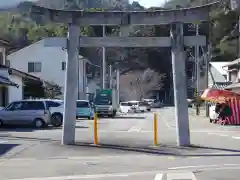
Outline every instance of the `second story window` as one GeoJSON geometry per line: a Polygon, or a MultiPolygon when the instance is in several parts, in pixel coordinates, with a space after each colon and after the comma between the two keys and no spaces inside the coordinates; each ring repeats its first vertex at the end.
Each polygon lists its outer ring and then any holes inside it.
{"type": "Polygon", "coordinates": [[[41,65],[42,66],[41,62],[29,62],[28,65],[28,71],[29,73],[36,72],[41,72],[41,67],[42,69],[41,65]]]}
{"type": "Polygon", "coordinates": [[[65,70],[66,70],[66,62],[62,62],[62,68],[60,69],[65,70]]]}

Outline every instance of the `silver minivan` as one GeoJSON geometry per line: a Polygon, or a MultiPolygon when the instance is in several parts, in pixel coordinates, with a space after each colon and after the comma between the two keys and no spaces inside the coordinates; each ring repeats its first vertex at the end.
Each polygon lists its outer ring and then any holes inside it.
{"type": "MultiPolygon", "coordinates": [[[[31,125],[35,127],[36,128],[41,128],[50,124],[51,115],[49,109],[47,102],[48,101],[42,100],[24,100],[20,101],[15,101],[10,104],[5,108],[1,110],[0,111],[0,127],[4,125],[31,125]]],[[[53,102],[49,101],[51,102],[49,103],[55,103],[53,102]]]]}

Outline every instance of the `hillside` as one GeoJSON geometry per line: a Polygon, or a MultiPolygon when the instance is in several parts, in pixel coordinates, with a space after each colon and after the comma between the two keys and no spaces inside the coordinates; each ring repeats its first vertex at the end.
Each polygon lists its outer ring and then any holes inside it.
{"type": "MultiPolygon", "coordinates": [[[[20,48],[37,41],[44,37],[61,36],[66,36],[67,32],[67,26],[62,24],[57,25],[52,23],[48,24],[44,23],[43,19],[37,19],[33,20],[28,17],[28,12],[32,2],[22,2],[16,8],[0,13],[0,36],[7,38],[13,42],[20,48]]],[[[212,33],[211,42],[213,46],[212,51],[212,61],[231,61],[237,57],[237,38],[238,34],[236,34],[237,13],[229,9],[228,4],[222,4],[218,9],[214,9],[210,14],[212,19],[211,30],[212,33]]],[[[153,48],[149,49],[145,48],[138,48],[134,49],[127,49],[127,58],[119,64],[122,69],[122,73],[127,72],[131,70],[149,67],[162,74],[165,74],[164,85],[166,91],[171,90],[171,85],[172,79],[171,70],[170,49],[164,48],[153,48]]],[[[135,36],[167,36],[169,31],[168,27],[164,26],[146,26],[144,27],[135,27],[135,36]]],[[[101,48],[82,48],[79,53],[88,58],[93,64],[99,64],[102,57],[101,54],[101,48]]],[[[158,9],[165,8],[169,9],[174,8],[178,5],[186,7],[202,4],[203,0],[171,0],[163,7],[154,7],[158,9]]],[[[102,28],[97,26],[95,27],[85,27],[81,28],[81,34],[91,36],[100,36],[102,33],[102,28]]],[[[106,56],[108,63],[112,63],[119,59],[120,48],[108,48],[106,56]]],[[[58,8],[63,5],[63,0],[41,0],[36,3],[45,7],[58,8]]],[[[200,34],[205,35],[209,38],[209,23],[200,24],[200,34]]],[[[194,75],[194,62],[192,62],[187,64],[187,75],[190,77],[194,75]]],[[[136,2],[128,6],[128,9],[135,10],[144,9],[136,2]]],[[[195,30],[187,25],[185,25],[185,31],[186,35],[193,35],[195,30]]],[[[82,9],[83,7],[90,6],[82,4],[79,6],[72,4],[72,6],[66,8],[82,9]]],[[[117,33],[116,27],[107,27],[107,33],[117,33]]],[[[89,72],[96,72],[100,70],[90,66],[89,72]]],[[[189,54],[193,53],[192,49],[187,49],[189,54]]]]}

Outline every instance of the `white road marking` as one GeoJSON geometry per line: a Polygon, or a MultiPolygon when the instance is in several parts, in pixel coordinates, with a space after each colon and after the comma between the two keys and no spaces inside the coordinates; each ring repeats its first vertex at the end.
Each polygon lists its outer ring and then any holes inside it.
{"type": "Polygon", "coordinates": [[[167,180],[166,175],[167,174],[157,174],[154,179],[155,180],[167,180]]]}
{"type": "Polygon", "coordinates": [[[170,173],[166,175],[168,176],[164,179],[162,180],[169,180],[167,179],[172,180],[197,180],[197,179],[194,173],[192,172],[178,172],[176,173],[170,173]]]}
{"type": "Polygon", "coordinates": [[[85,161],[83,162],[90,161],[98,161],[103,160],[105,161],[114,159],[114,160],[118,158],[118,159],[123,158],[130,158],[128,157],[135,158],[139,158],[148,157],[148,155],[130,155],[112,156],[107,156],[104,155],[100,156],[69,156],[60,156],[45,158],[37,159],[39,158],[14,158],[8,159],[9,164],[10,163],[14,163],[16,161],[36,161],[57,160],[65,159],[72,160],[85,161]]]}
{"type": "Polygon", "coordinates": [[[7,141],[0,140],[0,144],[3,144],[9,142],[7,141]]]}
{"type": "Polygon", "coordinates": [[[227,137],[229,135],[225,134],[217,133],[210,132],[207,134],[211,135],[215,135],[223,137],[227,137]]]}
{"type": "Polygon", "coordinates": [[[125,177],[141,175],[152,174],[156,174],[161,172],[157,171],[143,171],[141,172],[133,172],[125,173],[107,174],[101,174],[83,175],[66,176],[50,177],[42,177],[26,178],[10,179],[6,179],[9,180],[70,180],[87,179],[96,179],[112,177],[125,177]]]}
{"type": "Polygon", "coordinates": [[[142,129],[137,127],[133,127],[129,129],[128,132],[140,132],[141,130],[142,129]]]}
{"type": "Polygon", "coordinates": [[[194,169],[198,168],[196,169],[203,168],[211,168],[215,167],[213,168],[217,167],[215,168],[222,167],[227,167],[238,166],[239,168],[240,164],[215,164],[213,165],[202,165],[190,166],[186,166],[172,167],[167,169],[170,170],[174,170],[189,169],[194,169]]]}
{"type": "Polygon", "coordinates": [[[238,136],[232,136],[233,139],[240,139],[240,137],[238,136]]]}

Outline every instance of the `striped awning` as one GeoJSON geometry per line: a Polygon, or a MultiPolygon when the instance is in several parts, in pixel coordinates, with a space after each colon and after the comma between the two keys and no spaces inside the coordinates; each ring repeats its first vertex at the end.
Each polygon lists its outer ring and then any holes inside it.
{"type": "MultiPolygon", "coordinates": [[[[223,90],[232,83],[230,82],[215,82],[215,83],[211,88],[222,90],[223,90]]],[[[213,105],[216,103],[210,102],[208,102],[209,105],[213,105]]]]}

